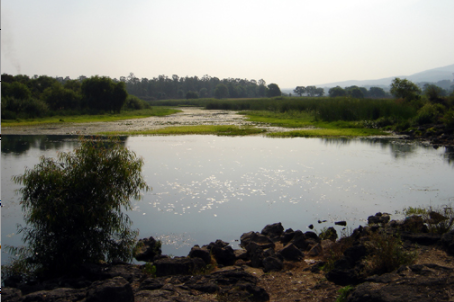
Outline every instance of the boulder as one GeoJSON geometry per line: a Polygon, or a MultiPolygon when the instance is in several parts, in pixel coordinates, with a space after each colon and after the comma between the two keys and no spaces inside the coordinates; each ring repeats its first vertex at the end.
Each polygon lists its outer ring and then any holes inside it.
{"type": "Polygon", "coordinates": [[[102,281],[96,281],[88,288],[86,302],[95,302],[110,301],[114,302],[118,301],[129,302],[127,301],[134,302],[134,297],[133,292],[131,286],[124,278],[120,277],[116,277],[114,278],[102,281]]]}
{"type": "Polygon", "coordinates": [[[248,255],[248,256],[251,261],[251,266],[254,267],[258,268],[263,266],[262,260],[263,262],[264,256],[263,247],[257,243],[252,241],[248,244],[246,248],[248,255]]]}
{"type": "Polygon", "coordinates": [[[248,256],[247,250],[243,249],[238,249],[234,250],[235,257],[238,261],[240,259],[245,260],[249,257],[248,256]]]}
{"type": "Polygon", "coordinates": [[[211,263],[211,259],[210,250],[209,250],[205,248],[200,248],[198,245],[194,245],[196,246],[192,247],[190,252],[188,256],[191,258],[198,258],[202,259],[205,263],[207,265],[211,263]]]}
{"type": "Polygon", "coordinates": [[[140,239],[137,244],[137,249],[134,255],[135,259],[139,261],[142,261],[151,262],[154,260],[155,256],[157,256],[161,255],[161,245],[152,237],[148,237],[150,238],[140,239]]]}
{"type": "Polygon", "coordinates": [[[219,265],[226,266],[233,265],[236,259],[235,254],[231,246],[227,245],[228,246],[225,246],[221,244],[216,244],[211,248],[211,253],[216,260],[218,264],[219,265]]]}
{"type": "Polygon", "coordinates": [[[347,222],[345,221],[338,221],[334,223],[336,224],[334,225],[346,226],[347,224],[347,222]]]}
{"type": "Polygon", "coordinates": [[[308,238],[312,239],[316,241],[319,241],[320,240],[318,236],[315,232],[311,231],[308,231],[304,233],[305,237],[308,238]]]}
{"type": "Polygon", "coordinates": [[[275,242],[279,240],[281,235],[283,234],[284,229],[281,223],[279,222],[280,223],[276,223],[265,226],[260,233],[268,237],[273,241],[275,242]]]}
{"type": "Polygon", "coordinates": [[[389,222],[390,218],[389,214],[383,214],[380,212],[379,212],[374,215],[376,216],[369,216],[368,219],[368,223],[371,224],[376,224],[380,223],[384,224],[389,222]]]}
{"type": "Polygon", "coordinates": [[[293,237],[290,241],[293,245],[302,250],[304,250],[308,247],[309,243],[308,241],[307,243],[307,238],[304,233],[301,232],[303,231],[298,230],[294,232],[294,236],[293,237]]]}
{"type": "Polygon", "coordinates": [[[298,261],[304,258],[304,254],[293,244],[292,243],[288,243],[279,253],[285,260],[296,261],[298,261]]]}
{"type": "Polygon", "coordinates": [[[263,264],[264,270],[265,272],[274,271],[279,271],[283,269],[283,262],[279,259],[275,257],[267,257],[263,259],[263,264]]]}
{"type": "Polygon", "coordinates": [[[250,242],[254,242],[262,247],[262,249],[265,249],[270,247],[274,248],[275,246],[274,242],[271,239],[264,235],[260,233],[250,231],[252,232],[244,233],[240,238],[241,242],[240,245],[241,247],[246,248],[246,247],[250,242]]]}
{"type": "Polygon", "coordinates": [[[322,248],[320,244],[317,244],[313,246],[308,253],[309,256],[314,257],[315,257],[321,254],[322,252],[322,248]]]}
{"type": "Polygon", "coordinates": [[[176,257],[172,259],[170,258],[159,259],[153,263],[156,267],[156,275],[159,277],[163,276],[180,275],[191,275],[198,271],[202,269],[206,266],[205,262],[199,258],[176,257]]]}
{"type": "Polygon", "coordinates": [[[294,229],[288,228],[290,229],[284,230],[286,231],[282,234],[280,239],[281,243],[285,245],[286,244],[292,240],[295,233],[293,230],[294,229]]]}

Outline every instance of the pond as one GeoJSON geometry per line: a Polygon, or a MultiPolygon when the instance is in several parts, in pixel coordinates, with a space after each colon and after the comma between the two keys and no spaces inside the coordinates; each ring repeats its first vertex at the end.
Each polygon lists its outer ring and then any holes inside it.
{"type": "MultiPolygon", "coordinates": [[[[281,222],[285,228],[306,231],[311,223],[318,232],[325,227],[334,226],[334,221],[347,220],[347,232],[361,224],[365,224],[369,216],[381,211],[393,214],[391,219],[402,218],[396,211],[401,211],[404,207],[453,204],[454,198],[454,149],[442,147],[435,149],[431,146],[395,139],[322,139],[316,138],[272,139],[261,136],[243,137],[192,136],[149,136],[121,137],[122,142],[144,159],[143,176],[153,190],[145,193],[140,201],[132,200],[134,210],[128,212],[134,227],[140,229],[140,238],[152,236],[163,241],[163,253],[176,256],[187,255],[191,247],[196,244],[203,245],[219,239],[229,242],[234,248],[238,248],[238,240],[243,233],[250,231],[260,231],[267,224],[281,222]],[[327,221],[319,224],[318,220],[327,221]]],[[[19,186],[11,182],[11,176],[24,173],[24,167],[32,167],[39,162],[39,156],[55,157],[58,152],[69,152],[79,145],[77,136],[30,136],[8,135],[3,137],[1,149],[2,181],[2,244],[16,246],[21,244],[21,235],[17,233],[16,224],[23,222],[18,196],[13,193],[19,186]]],[[[8,263],[10,257],[3,253],[2,264],[8,263]]],[[[343,227],[335,226],[340,233],[343,227]]]]}

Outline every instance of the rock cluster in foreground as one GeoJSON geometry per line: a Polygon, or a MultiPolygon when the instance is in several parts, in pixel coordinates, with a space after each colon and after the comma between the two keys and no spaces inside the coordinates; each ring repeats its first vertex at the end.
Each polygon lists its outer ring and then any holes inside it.
{"type": "MultiPolygon", "coordinates": [[[[172,257],[162,256],[154,238],[143,239],[141,248],[136,257],[142,261],[152,262],[153,265],[134,265],[123,263],[85,265],[77,276],[22,283],[17,279],[5,280],[2,297],[3,301],[180,301],[270,301],[270,293],[260,286],[259,278],[251,272],[251,269],[273,272],[285,270],[286,264],[297,263],[309,258],[319,260],[305,269],[308,274],[324,274],[320,269],[325,264],[326,256],[332,254],[341,240],[336,242],[337,234],[334,228],[326,229],[321,239],[316,233],[290,229],[284,230],[280,222],[266,226],[261,232],[248,232],[241,236],[241,249],[235,251],[228,243],[218,240],[202,247],[194,246],[187,257],[172,257]]],[[[389,221],[389,215],[378,214],[369,218],[369,226],[356,228],[350,238],[350,245],[334,263],[332,269],[324,276],[331,282],[340,286],[355,285],[354,289],[348,297],[348,301],[450,301],[454,295],[454,269],[434,264],[414,265],[404,265],[389,273],[385,273],[368,270],[366,263],[370,253],[370,233],[381,231],[398,231],[407,249],[414,249],[414,242],[420,246],[430,245],[444,250],[453,257],[454,253],[454,231],[441,235],[428,233],[423,221],[417,215],[404,221],[389,221]]],[[[276,298],[275,301],[289,301],[276,298]]]]}

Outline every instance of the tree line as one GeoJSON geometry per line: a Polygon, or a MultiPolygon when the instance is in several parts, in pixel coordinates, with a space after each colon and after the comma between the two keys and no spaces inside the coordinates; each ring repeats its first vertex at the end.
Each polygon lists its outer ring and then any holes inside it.
{"type": "Polygon", "coordinates": [[[63,81],[56,78],[45,76],[35,76],[31,78],[25,75],[18,75],[14,76],[7,74],[2,74],[2,87],[1,92],[2,100],[1,105],[2,113],[1,115],[2,119],[9,119],[39,117],[50,116],[58,114],[75,114],[118,113],[123,109],[142,109],[150,105],[139,99],[129,96],[127,92],[125,83],[120,81],[115,81],[107,77],[94,76],[89,78],[85,77],[73,80],[67,78],[63,81]]]}
{"type": "Polygon", "coordinates": [[[252,80],[236,78],[229,78],[221,79],[207,75],[200,78],[196,76],[188,77],[180,77],[175,74],[170,77],[163,75],[149,79],[147,78],[138,78],[131,72],[127,77],[120,77],[120,81],[125,83],[127,91],[131,94],[146,100],[181,99],[188,98],[246,98],[269,97],[280,96],[281,92],[277,84],[272,83],[267,86],[265,80],[261,79],[257,81],[253,79],[252,80]]]}

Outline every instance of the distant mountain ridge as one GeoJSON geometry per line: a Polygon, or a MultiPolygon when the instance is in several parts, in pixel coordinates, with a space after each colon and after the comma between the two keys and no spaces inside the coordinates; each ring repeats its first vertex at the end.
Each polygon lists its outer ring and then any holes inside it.
{"type": "Polygon", "coordinates": [[[454,78],[454,64],[447,66],[431,69],[413,74],[408,76],[400,75],[402,76],[396,76],[373,80],[352,80],[337,82],[328,83],[316,85],[314,86],[321,87],[333,87],[337,86],[344,87],[355,85],[362,87],[369,86],[389,86],[393,79],[397,77],[407,79],[411,81],[416,83],[421,82],[435,82],[443,80],[448,80],[452,81],[454,78]]]}

